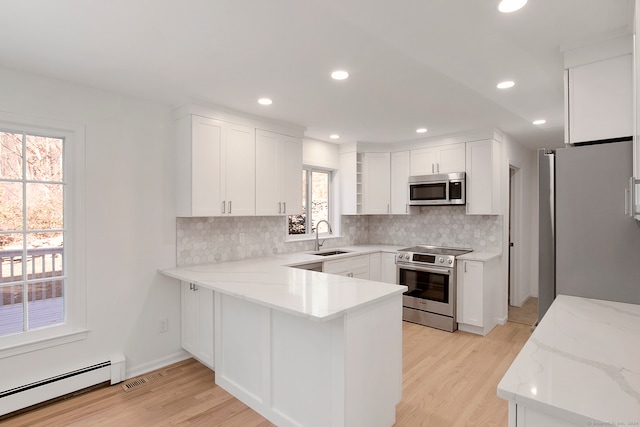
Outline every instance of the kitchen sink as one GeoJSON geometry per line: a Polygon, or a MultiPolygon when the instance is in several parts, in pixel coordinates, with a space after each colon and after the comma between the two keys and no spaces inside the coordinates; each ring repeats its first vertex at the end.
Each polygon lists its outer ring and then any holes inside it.
{"type": "Polygon", "coordinates": [[[329,250],[331,251],[327,251],[317,252],[313,253],[313,255],[326,256],[337,255],[342,254],[349,253],[348,251],[336,250],[329,250]]]}

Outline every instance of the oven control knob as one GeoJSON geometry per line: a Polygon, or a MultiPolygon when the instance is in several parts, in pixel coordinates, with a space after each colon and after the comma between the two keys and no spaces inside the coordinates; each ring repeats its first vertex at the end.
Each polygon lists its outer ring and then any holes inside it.
{"type": "Polygon", "coordinates": [[[405,259],[409,260],[410,259],[410,255],[407,253],[405,253],[405,259]]]}
{"type": "Polygon", "coordinates": [[[448,262],[449,265],[453,264],[453,260],[451,259],[449,259],[448,262]]]}
{"type": "Polygon", "coordinates": [[[443,257],[439,257],[439,263],[444,263],[444,258],[443,257]]]}

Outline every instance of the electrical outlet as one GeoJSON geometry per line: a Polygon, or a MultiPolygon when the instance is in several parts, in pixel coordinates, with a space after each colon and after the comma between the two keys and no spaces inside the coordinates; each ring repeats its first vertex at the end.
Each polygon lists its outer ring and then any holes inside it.
{"type": "Polygon", "coordinates": [[[161,333],[167,332],[169,328],[168,322],[168,318],[163,318],[159,320],[158,327],[158,332],[161,333]]]}
{"type": "Polygon", "coordinates": [[[480,238],[480,230],[476,229],[474,231],[474,238],[480,238]]]}

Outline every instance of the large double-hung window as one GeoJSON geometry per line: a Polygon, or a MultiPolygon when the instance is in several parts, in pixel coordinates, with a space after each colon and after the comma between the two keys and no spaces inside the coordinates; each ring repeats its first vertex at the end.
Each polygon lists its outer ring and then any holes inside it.
{"type": "Polygon", "coordinates": [[[42,127],[26,124],[0,120],[0,257],[2,264],[0,279],[0,357],[7,348],[14,349],[18,346],[69,335],[84,329],[84,286],[82,274],[82,230],[83,224],[81,196],[83,156],[83,141],[81,129],[61,129],[57,127],[42,127]]]}

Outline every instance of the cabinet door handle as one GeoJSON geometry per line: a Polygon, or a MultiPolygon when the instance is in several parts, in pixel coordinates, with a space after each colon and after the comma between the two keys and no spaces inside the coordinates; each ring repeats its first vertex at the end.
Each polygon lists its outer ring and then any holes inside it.
{"type": "Polygon", "coordinates": [[[437,172],[440,173],[439,168],[439,163],[435,164],[437,165],[437,172]]]}
{"type": "Polygon", "coordinates": [[[467,263],[468,262],[464,261],[464,272],[467,273],[467,263]]]}
{"type": "Polygon", "coordinates": [[[435,164],[432,163],[432,174],[436,173],[435,172],[435,164]]]}
{"type": "Polygon", "coordinates": [[[286,202],[283,202],[283,211],[282,213],[286,214],[286,202]]]}
{"type": "Polygon", "coordinates": [[[229,212],[227,213],[231,214],[232,212],[232,203],[233,202],[229,201],[229,212]]]}
{"type": "Polygon", "coordinates": [[[390,211],[390,204],[387,204],[387,212],[389,215],[390,211]]]}
{"type": "Polygon", "coordinates": [[[278,202],[278,207],[279,205],[278,212],[278,213],[282,213],[282,202],[278,202]]]}
{"type": "Polygon", "coordinates": [[[226,212],[226,201],[222,201],[222,214],[225,214],[226,212]]]}

